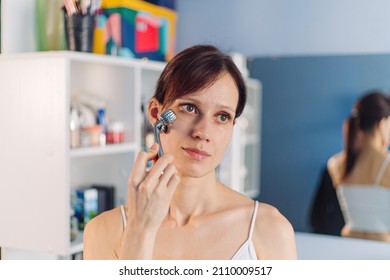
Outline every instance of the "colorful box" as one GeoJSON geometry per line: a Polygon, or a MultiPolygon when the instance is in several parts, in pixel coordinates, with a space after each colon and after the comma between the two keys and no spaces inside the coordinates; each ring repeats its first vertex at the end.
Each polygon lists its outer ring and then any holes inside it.
{"type": "Polygon", "coordinates": [[[102,0],[102,11],[96,17],[93,53],[106,54],[128,57],[139,58],[146,57],[153,60],[166,61],[170,60],[175,55],[176,33],[176,27],[177,15],[175,11],[167,8],[158,6],[144,1],[136,0],[102,0]]]}
{"type": "Polygon", "coordinates": [[[98,190],[94,188],[88,187],[82,187],[76,190],[76,202],[74,212],[75,210],[75,215],[78,220],[79,230],[83,230],[86,224],[98,214],[98,190]]]}

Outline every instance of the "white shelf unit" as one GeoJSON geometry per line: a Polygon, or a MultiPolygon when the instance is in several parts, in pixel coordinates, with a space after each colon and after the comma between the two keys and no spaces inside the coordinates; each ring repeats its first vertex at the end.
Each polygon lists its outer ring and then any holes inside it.
{"type": "Polygon", "coordinates": [[[74,243],[70,243],[70,218],[71,192],[72,188],[93,183],[114,185],[116,189],[116,206],[126,200],[128,174],[133,162],[134,156],[141,146],[141,127],[142,123],[141,102],[141,94],[152,95],[157,80],[164,67],[165,63],[63,51],[57,52],[26,53],[0,56],[0,93],[1,115],[0,128],[9,135],[3,139],[0,149],[1,176],[0,195],[0,245],[3,249],[3,256],[12,255],[12,250],[22,250],[58,256],[66,256],[82,251],[81,237],[74,243]],[[123,144],[71,149],[69,139],[69,113],[71,95],[84,94],[94,94],[107,102],[107,119],[123,121],[125,128],[125,140],[123,144]]]}
{"type": "Polygon", "coordinates": [[[261,84],[257,79],[246,78],[247,94],[247,102],[242,115],[238,118],[234,128],[233,136],[226,153],[219,168],[219,178],[221,182],[230,187],[253,198],[257,198],[260,193],[261,157],[261,127],[262,89],[261,84]]]}
{"type": "MultiPolygon", "coordinates": [[[[141,149],[143,117],[141,105],[152,96],[158,78],[166,63],[139,59],[135,60],[92,54],[63,51],[0,55],[0,129],[5,133],[0,146],[1,183],[0,188],[0,247],[2,247],[2,259],[47,259],[67,258],[71,255],[82,251],[82,237],[81,232],[75,242],[70,242],[70,217],[71,191],[76,187],[95,183],[114,185],[116,193],[116,206],[126,201],[128,176],[136,153],[141,149]],[[125,126],[125,141],[121,144],[71,149],[69,139],[70,103],[71,95],[84,93],[96,95],[106,101],[108,120],[121,120],[125,126]]],[[[251,196],[257,195],[259,185],[259,175],[260,115],[260,82],[248,79],[248,103],[243,115],[235,127],[233,139],[226,156],[229,160],[221,165],[220,174],[224,183],[251,196]]]]}

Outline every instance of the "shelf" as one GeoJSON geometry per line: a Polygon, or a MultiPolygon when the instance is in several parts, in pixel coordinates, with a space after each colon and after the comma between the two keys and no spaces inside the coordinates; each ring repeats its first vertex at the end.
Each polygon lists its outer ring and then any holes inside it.
{"type": "Polygon", "coordinates": [[[91,147],[79,148],[71,149],[70,154],[71,158],[77,158],[93,156],[98,156],[107,155],[118,154],[135,152],[139,150],[139,148],[137,144],[133,143],[124,143],[122,144],[109,144],[105,146],[99,146],[91,147]]]}
{"type": "Polygon", "coordinates": [[[6,164],[8,168],[2,179],[3,183],[0,187],[0,224],[13,231],[0,231],[0,244],[9,251],[19,248],[25,251],[49,253],[64,257],[83,252],[82,231],[74,242],[69,241],[69,219],[72,187],[94,182],[115,186],[116,201],[121,201],[127,197],[127,185],[129,169],[137,152],[142,149],[142,128],[144,117],[141,111],[141,104],[153,94],[155,85],[166,63],[140,59],[136,59],[67,51],[51,51],[47,52],[9,54],[0,54],[0,71],[2,75],[0,86],[0,104],[5,104],[3,111],[9,118],[0,121],[2,128],[20,137],[5,139],[0,146],[1,154],[0,164],[6,164]],[[71,98],[83,94],[90,94],[105,101],[107,108],[107,120],[111,121],[120,120],[124,125],[125,142],[120,144],[109,144],[101,146],[70,148],[69,121],[71,98]],[[18,235],[14,232],[22,232],[26,228],[35,228],[38,223],[41,227],[27,235],[18,235]],[[21,204],[16,204],[6,197],[17,197],[21,204]],[[46,212],[41,209],[51,209],[46,212]],[[15,154],[15,150],[22,151],[15,154]]]}
{"type": "Polygon", "coordinates": [[[155,61],[150,60],[146,58],[142,59],[129,58],[107,55],[80,52],[66,51],[43,51],[41,52],[22,53],[0,54],[0,57],[4,60],[27,59],[34,58],[38,59],[59,58],[59,57],[68,59],[71,61],[76,61],[84,63],[102,64],[106,66],[140,67],[145,70],[162,71],[166,64],[165,62],[155,61]]]}

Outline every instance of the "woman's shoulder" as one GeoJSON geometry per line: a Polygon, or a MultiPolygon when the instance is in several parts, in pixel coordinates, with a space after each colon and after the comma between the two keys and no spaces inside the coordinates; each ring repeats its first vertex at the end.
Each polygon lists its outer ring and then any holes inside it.
{"type": "Polygon", "coordinates": [[[90,221],[87,223],[86,228],[92,228],[100,230],[103,229],[108,229],[114,226],[116,227],[116,226],[120,225],[121,221],[121,212],[120,207],[117,207],[110,210],[104,212],[96,216],[90,221]]]}
{"type": "Polygon", "coordinates": [[[121,217],[120,208],[118,207],[104,212],[95,217],[90,221],[86,224],[83,235],[84,251],[84,259],[110,259],[115,257],[113,253],[122,232],[123,228],[121,217]]]}
{"type": "Polygon", "coordinates": [[[290,223],[284,215],[280,213],[280,211],[275,207],[269,204],[260,202],[262,203],[259,203],[259,208],[257,216],[258,223],[259,227],[265,227],[272,226],[271,229],[279,230],[283,231],[283,229],[292,227],[290,223]]]}
{"type": "Polygon", "coordinates": [[[367,157],[368,158],[360,167],[359,171],[363,174],[366,169],[370,174],[372,182],[376,182],[378,180],[380,186],[386,187],[390,187],[390,154],[380,151],[376,150],[372,150],[367,157]]]}
{"type": "Polygon", "coordinates": [[[263,203],[259,203],[259,207],[256,219],[256,224],[253,239],[259,258],[264,259],[296,259],[296,247],[293,227],[286,217],[280,213],[280,211],[275,207],[269,204],[263,203]]]}
{"type": "Polygon", "coordinates": [[[87,237],[87,238],[91,237],[95,238],[104,239],[118,231],[123,231],[123,227],[121,217],[120,208],[119,207],[106,211],[96,216],[86,224],[84,231],[84,238],[87,237]]]}
{"type": "Polygon", "coordinates": [[[389,187],[390,189],[390,154],[387,154],[384,160],[388,159],[387,160],[384,164],[388,164],[387,165],[383,174],[381,182],[381,185],[385,187],[389,187]]]}
{"type": "Polygon", "coordinates": [[[328,172],[331,178],[333,185],[336,186],[340,184],[344,168],[345,158],[345,153],[343,152],[339,152],[328,159],[327,164],[327,166],[328,172]]]}

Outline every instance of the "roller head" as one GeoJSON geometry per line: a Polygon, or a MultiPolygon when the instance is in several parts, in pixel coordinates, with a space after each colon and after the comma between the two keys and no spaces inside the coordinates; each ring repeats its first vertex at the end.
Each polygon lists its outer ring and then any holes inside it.
{"type": "Polygon", "coordinates": [[[176,119],[176,115],[172,109],[169,109],[161,114],[161,119],[163,123],[161,127],[161,131],[166,132],[167,130],[167,126],[168,124],[172,124],[176,119]]]}
{"type": "Polygon", "coordinates": [[[166,111],[161,114],[161,118],[163,119],[166,124],[172,124],[176,119],[176,114],[172,111],[174,110],[170,109],[166,111]]]}

